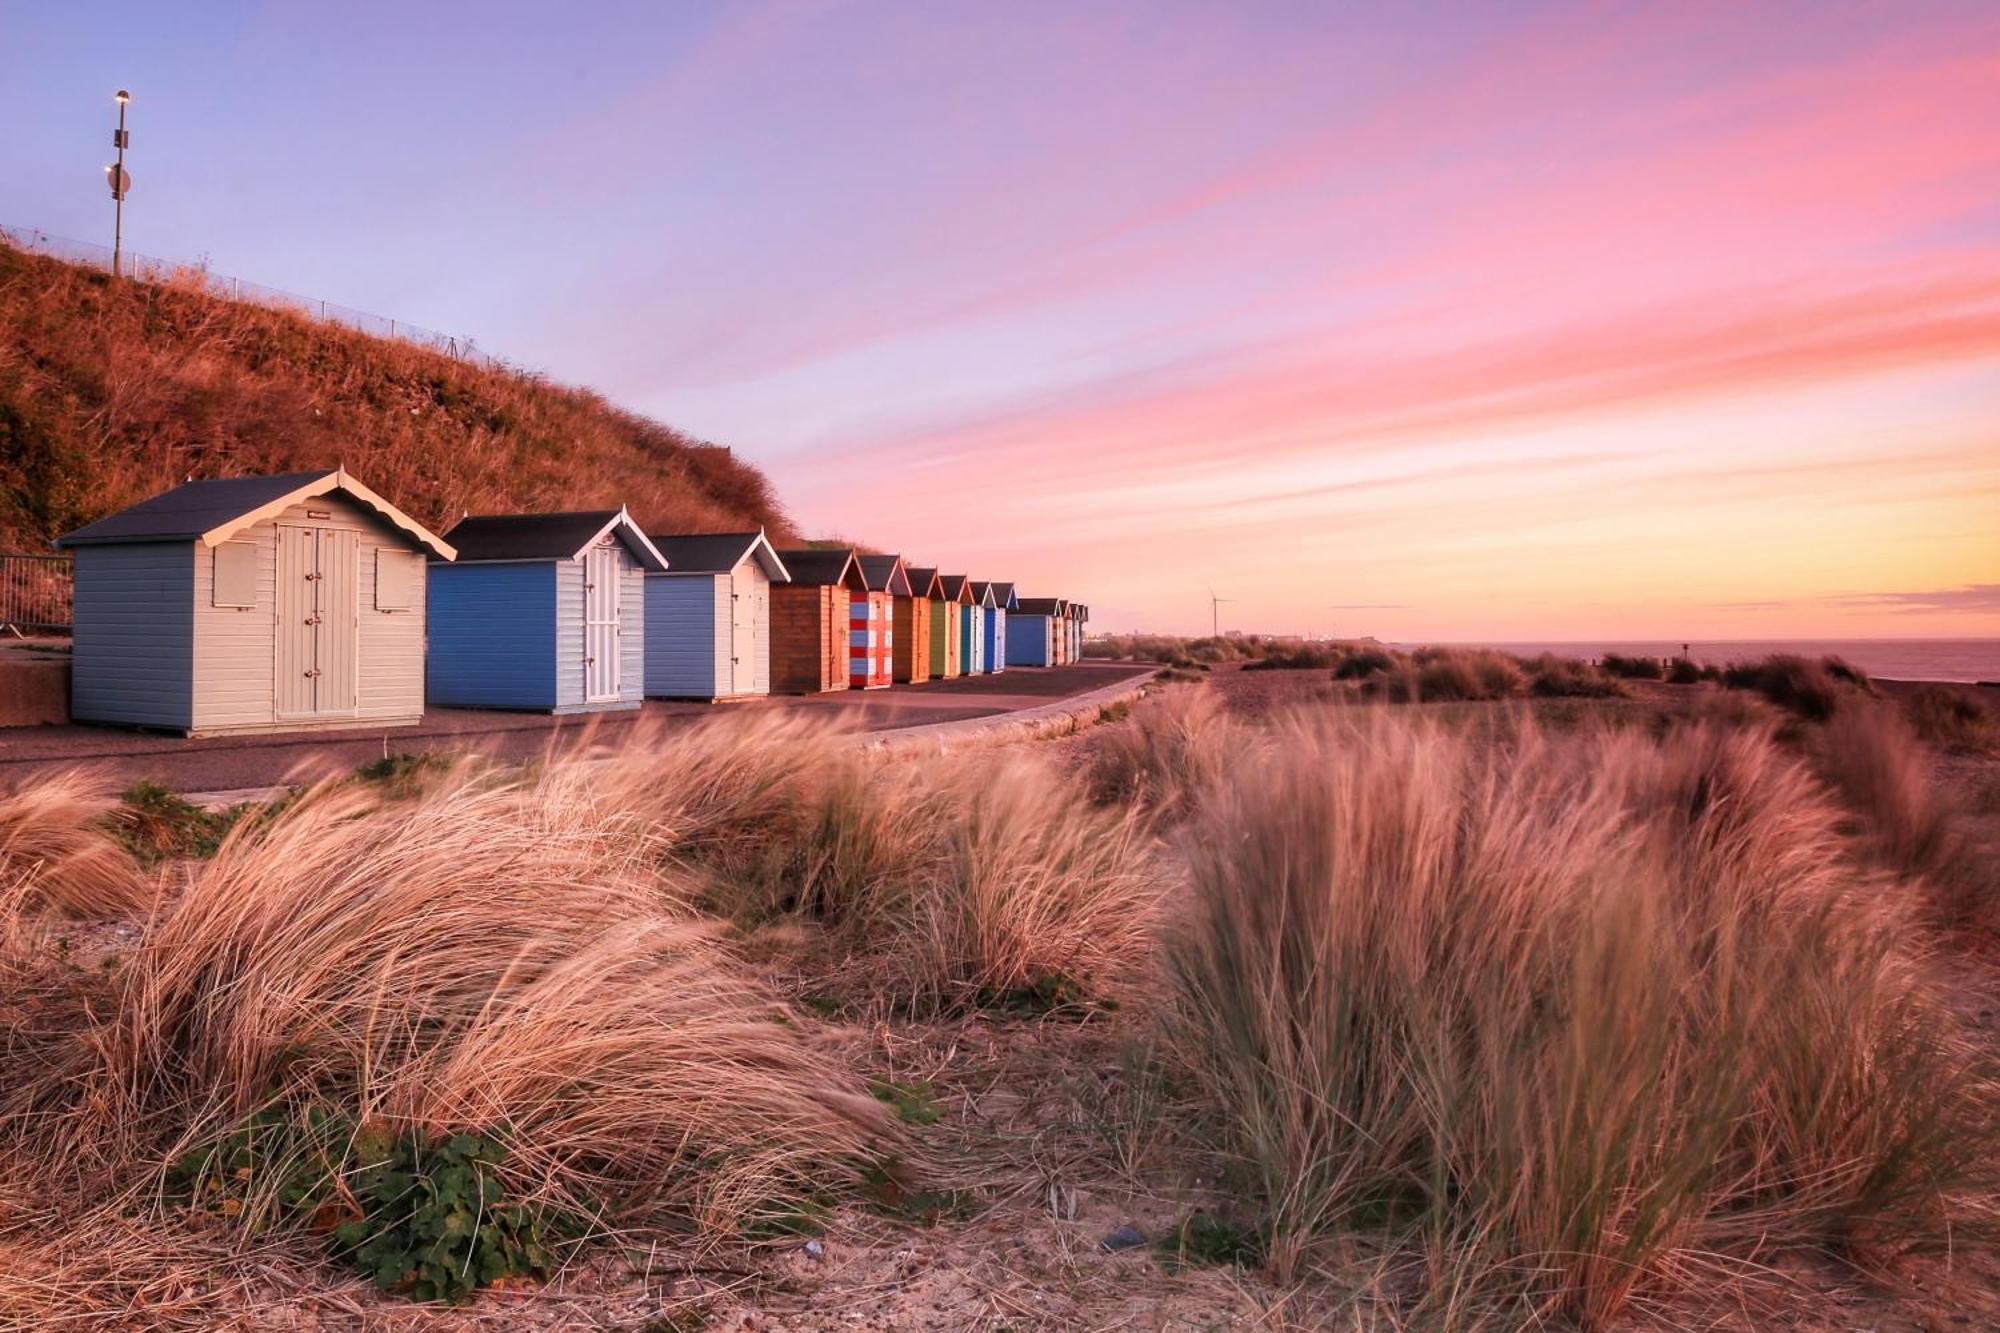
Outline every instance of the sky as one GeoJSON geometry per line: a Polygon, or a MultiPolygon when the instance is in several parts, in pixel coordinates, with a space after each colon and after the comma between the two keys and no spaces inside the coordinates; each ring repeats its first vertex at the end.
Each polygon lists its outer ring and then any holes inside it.
{"type": "Polygon", "coordinates": [[[112,215],[103,177],[117,86],[132,89],[128,247],[474,339],[484,349],[730,447],[766,469],[804,527],[1092,606],[1093,629],[1368,634],[1395,641],[2000,635],[2000,5],[1115,3],[98,4],[0,0],[0,223],[108,241],[112,215]]]}

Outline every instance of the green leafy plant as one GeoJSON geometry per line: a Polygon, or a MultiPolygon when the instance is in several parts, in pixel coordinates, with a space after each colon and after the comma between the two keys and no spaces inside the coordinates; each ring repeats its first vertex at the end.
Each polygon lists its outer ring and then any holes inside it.
{"type": "Polygon", "coordinates": [[[876,1078],[871,1081],[871,1093],[879,1100],[892,1107],[899,1118],[908,1123],[929,1124],[937,1122],[942,1116],[942,1111],[935,1101],[931,1084],[927,1081],[902,1082],[886,1078],[876,1078]]]}
{"type": "Polygon", "coordinates": [[[340,1113],[317,1105],[299,1109],[273,1108],[256,1113],[216,1140],[181,1157],[169,1171],[168,1194],[196,1210],[257,1227],[302,1223],[331,1238],[335,1251],[383,1289],[424,1301],[459,1302],[476,1289],[507,1278],[545,1278],[554,1267],[551,1239],[581,1231],[575,1220],[509,1201],[498,1171],[507,1156],[500,1137],[457,1132],[436,1141],[354,1124],[340,1113]]]}
{"type": "Polygon", "coordinates": [[[1225,1220],[1203,1210],[1197,1210],[1172,1232],[1154,1240],[1154,1249],[1163,1267],[1174,1273],[1194,1266],[1221,1266],[1254,1267],[1262,1262],[1264,1251],[1262,1240],[1254,1229],[1225,1220]]]}

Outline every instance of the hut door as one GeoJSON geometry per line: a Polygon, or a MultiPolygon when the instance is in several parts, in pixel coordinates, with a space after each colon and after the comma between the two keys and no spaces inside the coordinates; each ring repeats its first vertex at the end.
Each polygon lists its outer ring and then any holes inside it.
{"type": "Polygon", "coordinates": [[[351,715],[357,707],[358,605],[358,544],[356,532],[343,529],[281,525],[277,527],[275,709],[278,718],[333,717],[351,715]]]}
{"type": "Polygon", "coordinates": [[[740,563],[731,574],[730,680],[719,683],[719,691],[731,694],[749,693],[755,691],[755,627],[757,613],[757,580],[752,567],[740,563]]]}
{"type": "Polygon", "coordinates": [[[619,659],[620,569],[616,547],[608,544],[592,547],[585,554],[585,676],[587,701],[615,700],[620,694],[619,659]]]}

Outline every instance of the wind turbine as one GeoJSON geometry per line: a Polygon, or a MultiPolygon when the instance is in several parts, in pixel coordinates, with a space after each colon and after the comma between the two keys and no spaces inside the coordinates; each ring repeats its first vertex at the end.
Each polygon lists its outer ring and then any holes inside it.
{"type": "Polygon", "coordinates": [[[1237,599],[1229,598],[1221,598],[1216,595],[1211,587],[1207,588],[1211,601],[1212,625],[1212,637],[1219,637],[1219,605],[1226,602],[1232,602],[1237,599]]]}

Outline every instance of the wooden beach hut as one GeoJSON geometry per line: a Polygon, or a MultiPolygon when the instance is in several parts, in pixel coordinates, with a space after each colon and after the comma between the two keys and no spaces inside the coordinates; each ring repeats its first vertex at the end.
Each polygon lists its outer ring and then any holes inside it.
{"type": "Polygon", "coordinates": [[[652,534],[652,541],[668,564],[666,571],[645,575],[646,645],[643,692],[649,697],[722,701],[770,694],[771,587],[789,581],[789,573],[762,531],[755,532],[716,534],[652,534]]]}
{"type": "Polygon", "coordinates": [[[339,468],[291,474],[189,482],[70,533],[58,541],[75,559],[71,716],[78,720],[158,728],[194,736],[414,724],[424,712],[426,559],[450,559],[454,548],[339,468]]]}
{"type": "Polygon", "coordinates": [[[972,582],[968,579],[964,580],[965,597],[959,608],[959,630],[961,673],[967,675],[984,674],[983,631],[986,609],[972,582]]]}
{"type": "Polygon", "coordinates": [[[899,597],[908,598],[911,586],[902,556],[873,554],[856,556],[867,592],[850,601],[850,685],[856,689],[886,688],[894,682],[895,601],[899,597]]]}
{"type": "Polygon", "coordinates": [[[963,623],[971,597],[969,581],[964,575],[938,575],[940,599],[934,610],[933,633],[932,675],[939,678],[955,678],[965,673],[963,623]]]}
{"type": "Polygon", "coordinates": [[[1057,613],[1061,603],[1059,598],[1017,598],[1017,608],[1009,614],[1007,643],[1008,663],[1017,666],[1047,667],[1055,664],[1055,644],[1057,613]]]}
{"type": "Polygon", "coordinates": [[[973,584],[975,595],[987,608],[983,640],[985,670],[989,674],[999,673],[1005,669],[1007,623],[1010,612],[1019,602],[1012,583],[989,582],[973,584]]]}
{"type": "Polygon", "coordinates": [[[942,614],[942,593],[936,568],[905,567],[911,592],[894,598],[894,681],[899,684],[922,683],[932,678],[933,644],[933,611],[942,614]]]}
{"type": "Polygon", "coordinates": [[[468,516],[446,534],[459,558],[430,566],[428,691],[431,704],[567,714],[640,708],[643,701],[645,650],[645,575],[667,569],[664,557],[623,508],[617,510],[468,516]]]}
{"type": "Polygon", "coordinates": [[[788,548],[777,552],[792,579],[771,588],[771,690],[782,693],[816,693],[850,688],[850,598],[865,597],[868,590],[852,548],[788,548]]]}
{"type": "Polygon", "coordinates": [[[1085,604],[1071,602],[1070,606],[1072,631],[1072,661],[1083,661],[1084,649],[1085,626],[1089,618],[1089,607],[1085,604]]]}

